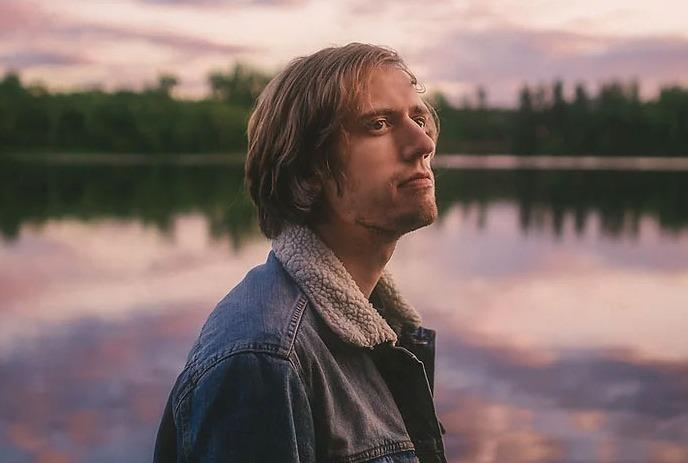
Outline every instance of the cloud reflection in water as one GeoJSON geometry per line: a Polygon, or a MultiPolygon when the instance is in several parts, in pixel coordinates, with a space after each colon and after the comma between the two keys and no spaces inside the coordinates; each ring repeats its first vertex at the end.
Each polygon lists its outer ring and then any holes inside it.
{"type": "MultiPolygon", "coordinates": [[[[681,310],[688,278],[688,252],[684,237],[661,241],[651,223],[644,224],[637,242],[606,240],[593,230],[581,237],[565,236],[558,241],[544,235],[520,235],[515,207],[508,202],[489,206],[487,227],[477,231],[471,220],[452,210],[438,224],[402,241],[391,265],[401,288],[424,314],[426,324],[439,329],[437,396],[439,414],[447,429],[446,442],[451,459],[465,462],[630,461],[687,462],[688,458],[688,349],[683,334],[688,324],[681,310]]],[[[99,221],[94,223],[51,221],[39,230],[25,227],[17,241],[0,247],[0,286],[3,290],[0,311],[0,450],[7,463],[26,461],[114,462],[150,459],[154,436],[164,400],[205,317],[216,301],[254,265],[263,261],[269,245],[259,238],[237,251],[208,237],[206,224],[202,216],[180,216],[170,237],[132,222],[99,221]]]]}

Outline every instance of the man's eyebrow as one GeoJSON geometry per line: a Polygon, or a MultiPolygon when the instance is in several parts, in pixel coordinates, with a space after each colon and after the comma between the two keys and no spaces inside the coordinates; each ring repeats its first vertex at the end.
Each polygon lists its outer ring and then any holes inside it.
{"type": "MultiPolygon", "coordinates": [[[[403,111],[397,108],[387,107],[382,107],[380,108],[376,108],[372,110],[362,114],[357,118],[363,120],[372,118],[378,116],[388,116],[397,114],[403,111]]],[[[413,115],[418,115],[420,114],[428,116],[430,115],[430,112],[426,106],[421,104],[416,104],[409,108],[409,113],[413,115]]]]}

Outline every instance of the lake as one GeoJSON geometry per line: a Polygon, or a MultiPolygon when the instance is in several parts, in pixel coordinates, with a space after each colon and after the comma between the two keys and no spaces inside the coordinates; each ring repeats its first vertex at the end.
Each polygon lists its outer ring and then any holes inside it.
{"type": "MultiPolygon", "coordinates": [[[[438,330],[436,400],[450,462],[688,462],[688,171],[611,168],[605,163],[587,168],[505,165],[495,167],[468,164],[437,170],[439,221],[402,239],[390,264],[400,289],[424,316],[424,325],[438,330]]],[[[216,303],[253,266],[265,261],[270,243],[259,234],[251,204],[242,191],[242,168],[230,165],[47,164],[0,162],[0,452],[2,462],[150,462],[155,435],[165,400],[203,321],[216,303]]]]}

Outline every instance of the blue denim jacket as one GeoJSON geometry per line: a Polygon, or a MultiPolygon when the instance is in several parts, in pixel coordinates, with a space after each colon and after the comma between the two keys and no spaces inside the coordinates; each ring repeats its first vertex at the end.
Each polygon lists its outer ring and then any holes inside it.
{"type": "Polygon", "coordinates": [[[271,251],[266,263],[253,269],[217,306],[208,319],[190,353],[186,365],[172,389],[159,429],[155,452],[155,462],[200,462],[445,462],[442,438],[432,399],[432,386],[434,359],[434,332],[421,328],[401,333],[397,343],[385,342],[371,348],[363,348],[344,341],[327,326],[304,293],[271,251]]]}

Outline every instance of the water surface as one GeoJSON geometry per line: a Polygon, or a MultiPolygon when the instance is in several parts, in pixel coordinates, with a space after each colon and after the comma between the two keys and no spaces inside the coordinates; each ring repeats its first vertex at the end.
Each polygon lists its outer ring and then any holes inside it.
{"type": "MultiPolygon", "coordinates": [[[[442,214],[436,224],[402,238],[390,266],[401,289],[439,335],[436,398],[451,462],[538,462],[571,461],[688,462],[688,191],[688,174],[681,172],[482,170],[438,171],[438,198],[442,214]]],[[[270,244],[258,234],[250,204],[241,192],[241,170],[230,166],[94,166],[13,164],[0,169],[0,415],[0,454],[3,462],[93,462],[150,461],[155,432],[166,396],[204,319],[215,304],[254,265],[264,262],[270,244]]]]}

